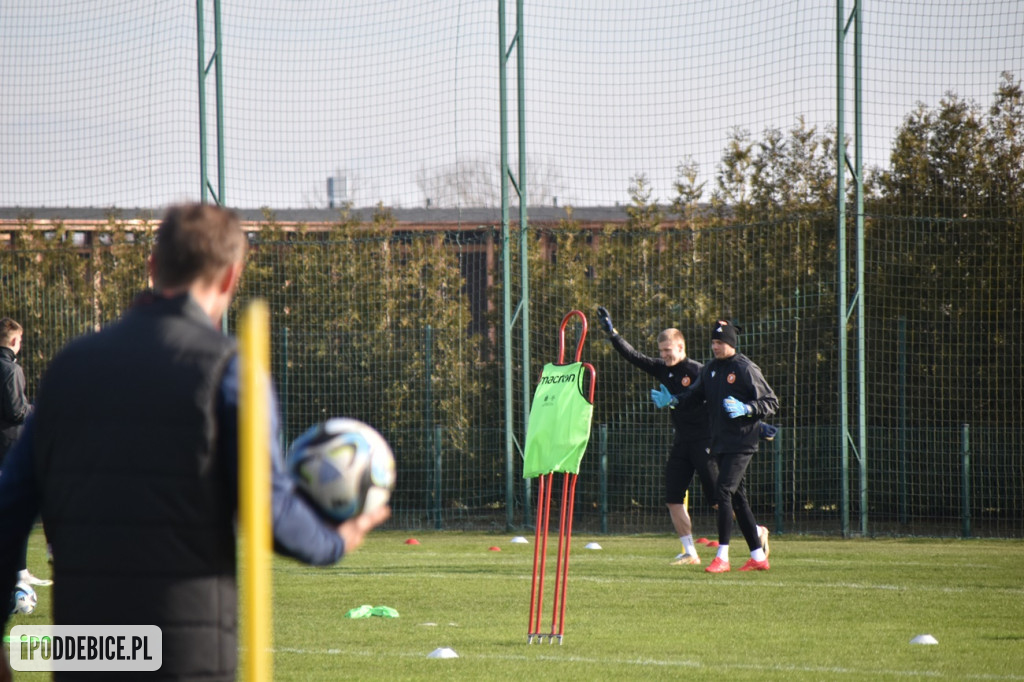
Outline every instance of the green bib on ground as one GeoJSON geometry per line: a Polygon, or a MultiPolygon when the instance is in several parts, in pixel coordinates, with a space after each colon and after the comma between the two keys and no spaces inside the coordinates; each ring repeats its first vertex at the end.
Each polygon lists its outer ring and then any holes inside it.
{"type": "Polygon", "coordinates": [[[545,364],[540,382],[535,391],[530,413],[524,459],[524,478],[531,478],[554,472],[578,473],[581,460],[589,441],[593,407],[584,394],[583,385],[585,370],[582,362],[563,365],[545,364]]]}

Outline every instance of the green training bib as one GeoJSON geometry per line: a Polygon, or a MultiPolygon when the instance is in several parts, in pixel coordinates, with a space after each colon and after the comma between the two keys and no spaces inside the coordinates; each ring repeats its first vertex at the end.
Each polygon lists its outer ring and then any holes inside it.
{"type": "Polygon", "coordinates": [[[593,409],[593,405],[584,395],[583,384],[586,372],[582,361],[565,365],[545,364],[540,382],[536,388],[530,413],[524,456],[524,478],[532,478],[554,472],[564,472],[578,474],[580,463],[589,442],[593,409]]]}

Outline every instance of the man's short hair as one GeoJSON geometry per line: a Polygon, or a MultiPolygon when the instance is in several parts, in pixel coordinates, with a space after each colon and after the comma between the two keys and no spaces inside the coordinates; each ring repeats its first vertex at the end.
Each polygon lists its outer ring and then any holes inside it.
{"type": "Polygon", "coordinates": [[[247,245],[238,215],[233,211],[207,204],[194,203],[174,206],[169,208],[158,229],[153,254],[153,272],[154,286],[158,288],[173,288],[190,285],[201,279],[212,279],[225,268],[244,259],[247,245]]]}
{"type": "Polygon", "coordinates": [[[10,347],[13,337],[23,332],[23,328],[18,322],[8,317],[4,317],[0,319],[0,346],[6,347],[10,347]]]}
{"type": "Polygon", "coordinates": [[[683,334],[679,329],[673,328],[668,328],[659,333],[657,340],[659,344],[666,341],[679,342],[685,343],[685,338],[683,334]]]}

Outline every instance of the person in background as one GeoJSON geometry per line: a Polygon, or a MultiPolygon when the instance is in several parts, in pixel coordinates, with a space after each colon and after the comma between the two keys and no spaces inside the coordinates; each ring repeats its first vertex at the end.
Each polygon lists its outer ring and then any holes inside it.
{"type": "Polygon", "coordinates": [[[713,574],[731,571],[729,552],[734,514],[750,550],[750,558],[739,570],[770,570],[767,552],[761,541],[759,527],[748,502],[744,480],[748,465],[757,452],[762,430],[762,420],[775,414],[779,406],[778,399],[764,378],[758,366],[736,350],[740,328],[727,319],[719,319],[712,328],[712,352],[715,358],[702,368],[698,380],[689,388],[669,399],[683,409],[706,402],[711,426],[712,452],[718,459],[718,520],[719,545],[716,559],[704,570],[713,574]]]}
{"type": "MultiPolygon", "coordinates": [[[[25,423],[33,408],[26,394],[26,382],[23,370],[17,362],[17,355],[21,348],[24,335],[24,327],[10,317],[0,318],[0,400],[0,465],[21,434],[25,423]]],[[[52,586],[52,580],[37,577],[27,570],[27,553],[28,541],[27,537],[21,552],[18,581],[33,586],[52,586]]]]}

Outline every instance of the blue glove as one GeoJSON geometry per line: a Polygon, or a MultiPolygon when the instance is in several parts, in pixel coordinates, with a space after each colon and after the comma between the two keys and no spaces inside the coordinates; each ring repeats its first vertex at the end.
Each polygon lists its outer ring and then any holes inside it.
{"type": "Polygon", "coordinates": [[[768,441],[772,441],[778,433],[779,427],[762,422],[760,425],[759,438],[768,441]]]}
{"type": "Polygon", "coordinates": [[[614,327],[607,309],[600,305],[597,309],[597,315],[600,326],[606,335],[610,337],[615,335],[617,332],[614,327]]]}
{"type": "Polygon", "coordinates": [[[660,385],[660,389],[651,389],[651,399],[659,410],[666,407],[675,407],[678,403],[677,399],[664,385],[660,385]]]}
{"type": "Polygon", "coordinates": [[[752,413],[752,409],[747,405],[731,396],[728,396],[723,402],[725,409],[731,418],[736,418],[744,416],[747,416],[752,413]]]}

